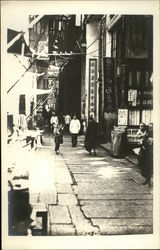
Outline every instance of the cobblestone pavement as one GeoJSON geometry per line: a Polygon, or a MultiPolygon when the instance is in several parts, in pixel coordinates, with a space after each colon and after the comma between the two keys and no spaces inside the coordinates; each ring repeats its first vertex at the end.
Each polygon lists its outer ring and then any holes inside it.
{"type": "Polygon", "coordinates": [[[49,229],[48,234],[53,236],[86,235],[107,235],[140,234],[150,234],[153,230],[153,225],[152,221],[153,217],[153,188],[142,185],[143,179],[140,174],[138,168],[130,162],[123,158],[121,159],[112,158],[108,152],[101,147],[97,148],[97,156],[90,155],[84,148],[83,144],[84,138],[79,136],[77,147],[71,148],[71,140],[69,136],[64,136],[64,142],[61,146],[59,155],[56,155],[54,151],[53,139],[50,134],[43,137],[43,146],[36,150],[36,154],[41,155],[45,155],[52,160],[55,176],[54,183],[56,190],[56,196],[55,201],[49,202],[48,211],[49,209],[49,219],[48,223],[49,229]]]}

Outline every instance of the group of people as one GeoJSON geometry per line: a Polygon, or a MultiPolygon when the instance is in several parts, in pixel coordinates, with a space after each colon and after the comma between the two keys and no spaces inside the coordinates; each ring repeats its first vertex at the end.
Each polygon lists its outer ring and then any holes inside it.
{"type": "MultiPolygon", "coordinates": [[[[56,154],[59,154],[60,144],[64,143],[63,142],[63,131],[70,132],[71,136],[72,147],[76,147],[77,145],[77,139],[81,129],[81,123],[79,119],[78,120],[76,115],[73,115],[73,116],[72,120],[70,115],[63,116],[59,116],[59,117],[54,113],[56,112],[52,112],[52,117],[51,115],[50,123],[52,127],[52,130],[54,135],[55,149],[56,154]]],[[[86,131],[85,140],[85,146],[86,150],[90,152],[91,155],[92,151],[93,151],[94,155],[96,155],[96,146],[98,130],[98,124],[94,121],[93,117],[90,117],[89,120],[88,126],[86,131]]]]}
{"type": "MultiPolygon", "coordinates": [[[[149,124],[147,127],[144,123],[141,123],[139,129],[137,133],[140,139],[138,147],[138,160],[139,166],[141,170],[142,176],[145,178],[144,185],[151,185],[151,179],[153,172],[153,124],[149,124]]],[[[65,131],[70,132],[71,136],[72,147],[76,147],[77,145],[77,138],[80,132],[82,126],[80,120],[78,120],[75,114],[72,119],[71,119],[70,115],[66,115],[65,117],[60,116],[59,119],[53,111],[50,121],[51,127],[52,125],[53,130],[55,145],[55,151],[58,155],[59,152],[60,144],[63,143],[63,131],[65,131]]],[[[85,132],[85,136],[84,145],[86,150],[91,154],[97,155],[96,154],[96,148],[98,136],[98,123],[94,120],[93,116],[89,117],[88,125],[85,132]]]]}

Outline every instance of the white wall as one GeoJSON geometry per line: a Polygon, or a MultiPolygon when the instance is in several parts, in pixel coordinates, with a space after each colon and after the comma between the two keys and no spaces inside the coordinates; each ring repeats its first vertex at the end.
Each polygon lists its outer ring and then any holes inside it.
{"type": "Polygon", "coordinates": [[[7,113],[13,115],[15,125],[17,121],[19,113],[19,96],[23,94],[25,95],[26,101],[26,115],[28,116],[30,112],[30,104],[31,96],[33,95],[32,90],[33,92],[33,78],[34,74],[32,72],[28,72],[21,78],[22,75],[26,70],[25,67],[28,68],[29,64],[28,62],[28,58],[22,57],[20,55],[18,60],[13,54],[7,54],[6,57],[6,69],[4,73],[5,77],[5,83],[2,84],[6,84],[6,91],[8,91],[13,84],[19,79],[22,78],[21,79],[10,91],[6,96],[5,100],[7,113]],[[20,61],[22,62],[20,64],[19,60],[20,61]],[[21,65],[23,64],[24,66],[21,65]]]}
{"type": "MultiPolygon", "coordinates": [[[[106,30],[106,57],[111,57],[111,33],[106,30]]],[[[108,14],[106,17],[106,25],[110,22],[110,18],[108,14]]]]}

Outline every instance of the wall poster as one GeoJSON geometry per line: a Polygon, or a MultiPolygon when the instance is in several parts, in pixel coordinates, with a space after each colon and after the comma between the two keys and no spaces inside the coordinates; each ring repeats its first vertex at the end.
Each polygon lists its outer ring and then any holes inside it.
{"type": "Polygon", "coordinates": [[[118,127],[120,125],[127,126],[128,124],[128,109],[118,109],[118,127]]]}

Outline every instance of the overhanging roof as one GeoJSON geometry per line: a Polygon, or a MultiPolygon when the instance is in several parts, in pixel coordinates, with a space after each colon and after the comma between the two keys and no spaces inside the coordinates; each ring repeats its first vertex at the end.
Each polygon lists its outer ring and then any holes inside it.
{"type": "Polygon", "coordinates": [[[22,54],[22,47],[24,43],[24,56],[29,57],[33,56],[32,55],[32,51],[31,53],[29,46],[26,44],[23,33],[10,29],[8,29],[7,32],[7,43],[8,43],[14,39],[19,33],[20,35],[20,36],[7,50],[8,53],[12,53],[20,55],[22,54]]]}
{"type": "Polygon", "coordinates": [[[112,29],[117,22],[119,21],[122,16],[123,15],[114,15],[112,19],[110,21],[106,26],[106,28],[108,31],[112,29]]]}

